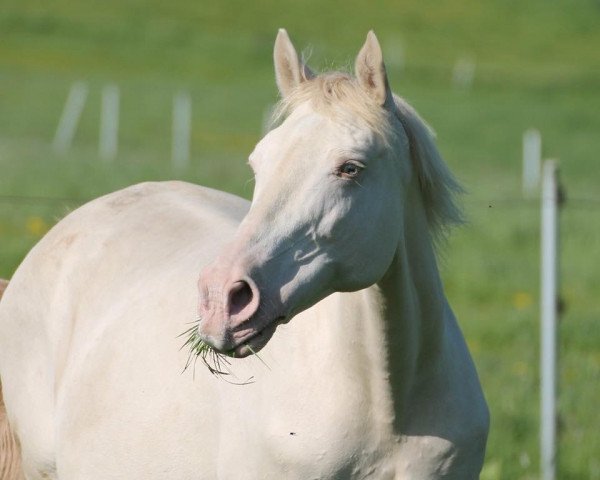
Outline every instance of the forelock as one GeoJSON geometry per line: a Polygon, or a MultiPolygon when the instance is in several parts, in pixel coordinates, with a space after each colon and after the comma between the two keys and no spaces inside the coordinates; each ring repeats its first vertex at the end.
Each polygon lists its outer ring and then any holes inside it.
{"type": "Polygon", "coordinates": [[[317,111],[335,120],[345,121],[358,118],[365,122],[372,131],[386,141],[391,133],[391,126],[388,112],[374,101],[359,85],[356,79],[347,73],[339,72],[330,72],[319,76],[309,81],[302,82],[291,92],[276,105],[271,122],[275,124],[280,122],[302,104],[308,104],[317,111]]]}

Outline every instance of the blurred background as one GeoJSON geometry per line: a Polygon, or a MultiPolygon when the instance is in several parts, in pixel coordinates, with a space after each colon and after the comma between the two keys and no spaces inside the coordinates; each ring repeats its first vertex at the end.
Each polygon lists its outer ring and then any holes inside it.
{"type": "Polygon", "coordinates": [[[272,68],[272,47],[278,27],[286,27],[298,49],[306,52],[313,70],[350,69],[368,30],[374,28],[382,45],[393,89],[410,102],[436,130],[441,152],[468,192],[463,201],[469,222],[453,234],[441,257],[445,286],[474,356],[493,416],[483,479],[539,479],[539,195],[535,185],[524,194],[522,178],[523,134],[532,127],[540,131],[542,158],[558,158],[567,199],[561,214],[561,289],[565,307],[560,326],[559,479],[600,479],[600,342],[598,293],[600,249],[600,1],[501,0],[304,1],[100,0],[3,0],[0,15],[0,277],[9,278],[33,244],[66,213],[89,199],[140,181],[182,179],[251,197],[253,185],[246,158],[265,129],[265,116],[277,97],[272,68]]]}

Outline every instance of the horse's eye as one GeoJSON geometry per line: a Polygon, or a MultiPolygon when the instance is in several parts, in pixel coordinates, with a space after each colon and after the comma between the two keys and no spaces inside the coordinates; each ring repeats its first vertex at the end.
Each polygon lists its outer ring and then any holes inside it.
{"type": "Polygon", "coordinates": [[[340,166],[338,171],[340,176],[348,178],[355,178],[360,172],[362,168],[361,166],[354,162],[347,162],[340,166]]]}

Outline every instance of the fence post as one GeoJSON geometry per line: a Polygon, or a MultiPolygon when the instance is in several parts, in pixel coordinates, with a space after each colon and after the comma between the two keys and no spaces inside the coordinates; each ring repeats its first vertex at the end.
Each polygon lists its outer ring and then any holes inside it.
{"type": "Polygon", "coordinates": [[[119,110],[119,89],[117,85],[111,84],[105,86],[102,91],[101,106],[99,153],[102,160],[112,160],[116,157],[118,149],[119,110]]]}
{"type": "Polygon", "coordinates": [[[475,76],[476,64],[474,59],[467,56],[459,57],[454,65],[452,75],[452,82],[455,88],[463,90],[469,90],[472,86],[475,76]]]}
{"type": "Polygon", "coordinates": [[[191,99],[189,93],[182,91],[175,95],[173,102],[172,135],[172,161],[173,167],[177,170],[181,170],[189,165],[190,157],[191,122],[192,118],[192,108],[191,99]]]}
{"type": "Polygon", "coordinates": [[[541,392],[541,423],[540,436],[541,476],[542,480],[556,480],[557,448],[557,354],[558,350],[557,331],[557,323],[559,300],[558,294],[559,254],[559,231],[558,218],[560,199],[560,189],[558,179],[558,169],[555,160],[546,160],[543,166],[541,201],[541,342],[540,354],[541,392]]]}
{"type": "Polygon", "coordinates": [[[53,147],[56,152],[61,153],[65,153],[70,147],[76,131],[78,123],[86,101],[88,90],[87,85],[83,82],[75,82],[71,87],[61,116],[57,128],[53,142],[53,147]]]}
{"type": "Polygon", "coordinates": [[[522,182],[522,192],[525,197],[532,197],[539,185],[540,180],[541,160],[541,150],[542,145],[540,132],[536,129],[530,129],[525,131],[523,135],[522,182]]]}

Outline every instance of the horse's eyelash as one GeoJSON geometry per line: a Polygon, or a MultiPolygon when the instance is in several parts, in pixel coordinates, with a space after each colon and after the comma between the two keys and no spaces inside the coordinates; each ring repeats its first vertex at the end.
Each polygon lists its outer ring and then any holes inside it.
{"type": "Polygon", "coordinates": [[[338,162],[337,167],[338,169],[345,165],[346,164],[350,163],[355,165],[359,167],[360,168],[366,168],[366,165],[364,161],[359,160],[355,158],[346,158],[338,162]]]}

